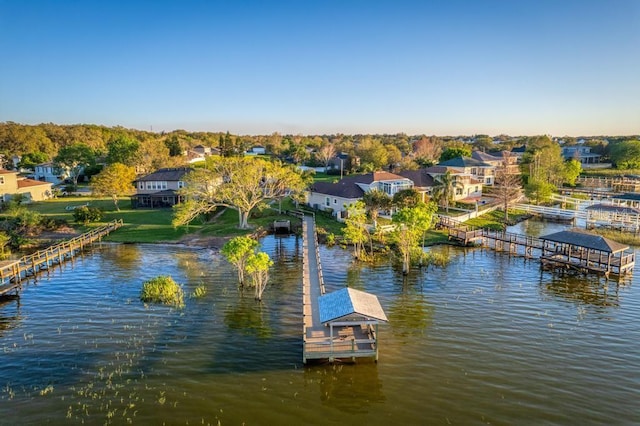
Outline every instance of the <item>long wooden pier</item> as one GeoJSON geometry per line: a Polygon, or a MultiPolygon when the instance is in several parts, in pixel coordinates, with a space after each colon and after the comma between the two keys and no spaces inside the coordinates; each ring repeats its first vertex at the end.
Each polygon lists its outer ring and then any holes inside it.
{"type": "Polygon", "coordinates": [[[583,232],[571,231],[565,231],[547,236],[535,237],[483,228],[475,228],[459,223],[447,218],[441,218],[439,225],[448,228],[448,238],[463,245],[477,245],[513,256],[523,256],[531,259],[535,258],[539,259],[543,267],[575,270],[587,273],[600,273],[606,275],[622,275],[632,271],[635,265],[635,254],[628,251],[629,247],[596,235],[583,232]]]}
{"type": "Polygon", "coordinates": [[[123,223],[121,219],[115,220],[103,226],[94,229],[79,236],[48,247],[31,254],[24,256],[17,260],[13,260],[0,262],[0,296],[12,293],[18,293],[21,286],[21,282],[31,276],[35,276],[40,272],[47,269],[56,264],[61,264],[65,261],[73,257],[95,242],[100,240],[111,232],[121,227],[123,223]]]}
{"type": "MultiPolygon", "coordinates": [[[[303,364],[310,360],[319,360],[331,362],[339,360],[353,360],[364,357],[378,359],[377,330],[377,320],[357,312],[349,312],[349,314],[339,318],[328,320],[322,316],[320,299],[325,295],[325,289],[315,226],[314,216],[306,215],[302,217],[303,233],[303,364]]],[[[330,294],[340,297],[340,291],[330,294]]],[[[371,297],[376,298],[363,292],[357,292],[371,297]]],[[[383,320],[387,320],[382,313],[383,320]]]]}

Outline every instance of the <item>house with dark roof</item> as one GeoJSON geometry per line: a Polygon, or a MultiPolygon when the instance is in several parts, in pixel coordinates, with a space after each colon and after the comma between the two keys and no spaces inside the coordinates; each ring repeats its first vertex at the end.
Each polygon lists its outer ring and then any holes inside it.
{"type": "Polygon", "coordinates": [[[471,158],[475,159],[498,168],[502,167],[506,165],[508,174],[520,174],[518,163],[518,157],[514,155],[509,151],[502,151],[494,154],[490,154],[480,151],[473,151],[471,158]]]}
{"type": "Polygon", "coordinates": [[[184,177],[193,169],[187,168],[164,168],[142,177],[138,178],[134,183],[136,190],[136,194],[131,197],[132,208],[155,208],[170,207],[176,204],[183,202],[183,198],[177,191],[185,186],[184,177]]]}
{"type": "Polygon", "coordinates": [[[422,195],[422,201],[426,202],[428,197],[430,197],[436,184],[433,175],[428,172],[428,170],[423,168],[418,170],[405,170],[398,173],[399,175],[409,179],[413,182],[413,188],[417,191],[422,195]]]}
{"type": "Polygon", "coordinates": [[[312,207],[322,210],[330,211],[339,218],[343,218],[348,206],[362,198],[365,192],[375,189],[381,190],[391,197],[401,190],[408,189],[413,187],[413,182],[409,179],[399,175],[386,172],[375,172],[363,175],[355,175],[345,177],[336,183],[322,182],[316,182],[309,190],[307,203],[312,207]]]}
{"type": "Polygon", "coordinates": [[[591,152],[591,147],[585,146],[578,145],[574,146],[566,146],[562,147],[562,154],[565,160],[570,160],[574,159],[580,162],[582,165],[599,163],[601,155],[591,152]]]}
{"type": "Polygon", "coordinates": [[[495,178],[495,172],[496,166],[474,158],[461,156],[439,163],[438,166],[445,167],[448,169],[457,171],[470,176],[477,181],[489,186],[493,185],[495,178]]]}
{"type": "Polygon", "coordinates": [[[517,159],[519,163],[522,159],[526,150],[526,145],[524,145],[517,147],[513,147],[510,151],[511,154],[517,158],[517,159]]]}

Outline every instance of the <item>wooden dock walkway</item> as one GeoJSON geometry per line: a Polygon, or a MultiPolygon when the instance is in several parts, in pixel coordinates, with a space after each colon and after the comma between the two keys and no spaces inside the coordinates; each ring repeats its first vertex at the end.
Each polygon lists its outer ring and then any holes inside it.
{"type": "Polygon", "coordinates": [[[325,293],[325,289],[315,226],[315,218],[310,215],[302,216],[303,235],[303,364],[310,360],[319,360],[331,362],[338,360],[353,360],[364,357],[377,359],[378,355],[376,333],[377,325],[355,322],[341,322],[327,326],[321,322],[319,300],[325,293]]]}
{"type": "Polygon", "coordinates": [[[73,257],[95,242],[100,240],[111,232],[121,227],[123,223],[121,219],[115,220],[103,226],[94,229],[75,238],[58,243],[36,252],[22,257],[18,260],[0,261],[0,296],[13,293],[17,294],[21,286],[21,282],[31,276],[35,276],[40,272],[47,269],[56,264],[61,264],[65,261],[73,257]]]}

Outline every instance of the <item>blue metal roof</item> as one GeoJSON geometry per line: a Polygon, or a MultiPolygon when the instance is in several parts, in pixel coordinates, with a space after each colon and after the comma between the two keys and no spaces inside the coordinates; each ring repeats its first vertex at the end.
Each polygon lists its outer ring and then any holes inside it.
{"type": "Polygon", "coordinates": [[[386,316],[376,296],[372,294],[351,288],[345,288],[334,292],[323,295],[318,299],[319,307],[320,322],[324,324],[328,322],[351,316],[356,316],[383,321],[388,321],[386,316]]]}

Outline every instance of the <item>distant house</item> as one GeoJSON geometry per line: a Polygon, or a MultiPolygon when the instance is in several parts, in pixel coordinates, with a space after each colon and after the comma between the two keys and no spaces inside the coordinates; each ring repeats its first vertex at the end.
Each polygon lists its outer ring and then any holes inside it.
{"type": "Polygon", "coordinates": [[[41,201],[52,197],[52,183],[23,178],[19,177],[16,171],[0,170],[0,198],[2,202],[8,202],[11,198],[17,194],[22,194],[24,197],[24,202],[41,201]]]}
{"type": "Polygon", "coordinates": [[[522,159],[526,151],[526,147],[527,146],[523,145],[518,147],[513,147],[510,152],[510,153],[518,159],[518,161],[519,163],[522,159]]]}
{"type": "Polygon", "coordinates": [[[357,164],[357,160],[350,156],[346,153],[341,153],[330,159],[327,165],[327,171],[332,170],[341,171],[345,172],[351,169],[353,165],[357,164]]]}
{"type": "Polygon", "coordinates": [[[187,162],[191,164],[198,162],[205,161],[206,158],[212,155],[219,155],[221,151],[217,148],[208,147],[203,145],[197,145],[185,153],[187,158],[187,162]]]}
{"type": "Polygon", "coordinates": [[[49,162],[36,165],[34,171],[34,179],[39,181],[48,182],[57,185],[63,183],[65,179],[69,178],[69,173],[61,168],[55,165],[54,163],[49,162]]]}
{"type": "Polygon", "coordinates": [[[183,201],[183,197],[176,192],[185,186],[183,179],[192,169],[187,168],[164,168],[133,181],[136,187],[136,194],[131,197],[132,208],[155,208],[170,207],[183,201]]]}
{"type": "Polygon", "coordinates": [[[257,145],[252,147],[245,152],[245,155],[264,155],[266,154],[266,150],[265,146],[257,145]]]}
{"type": "Polygon", "coordinates": [[[307,204],[317,209],[334,212],[332,213],[339,218],[344,218],[348,205],[362,199],[365,192],[375,189],[381,190],[391,197],[396,193],[402,190],[412,188],[414,183],[409,179],[402,176],[386,172],[374,172],[370,174],[349,176],[342,179],[338,183],[320,182],[316,182],[309,191],[307,204]]]}
{"type": "Polygon", "coordinates": [[[601,155],[593,153],[591,153],[591,147],[579,145],[571,146],[562,147],[562,154],[565,160],[570,160],[574,159],[578,161],[582,164],[595,164],[600,162],[601,155]]]}
{"type": "Polygon", "coordinates": [[[469,175],[476,180],[481,182],[485,185],[492,186],[495,179],[495,172],[496,166],[474,158],[462,156],[438,163],[438,166],[445,167],[448,169],[454,170],[469,175]]]}
{"type": "Polygon", "coordinates": [[[195,152],[204,156],[209,155],[211,155],[212,151],[211,147],[206,147],[202,145],[197,145],[191,149],[195,152]]]}

